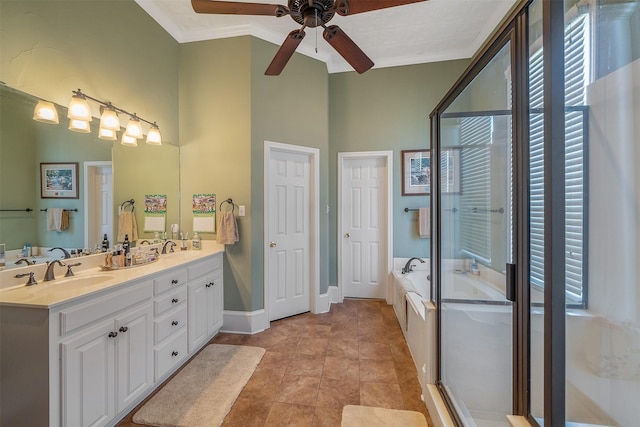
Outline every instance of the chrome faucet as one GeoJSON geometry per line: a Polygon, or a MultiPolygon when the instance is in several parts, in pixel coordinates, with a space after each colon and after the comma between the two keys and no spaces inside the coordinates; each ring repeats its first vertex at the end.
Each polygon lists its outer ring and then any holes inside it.
{"type": "Polygon", "coordinates": [[[57,249],[62,251],[64,254],[64,259],[68,259],[71,258],[71,254],[65,249],[60,247],[54,247],[50,249],[49,248],[49,252],[51,252],[57,249]]]}
{"type": "Polygon", "coordinates": [[[15,262],[15,265],[18,265],[23,263],[23,262],[27,265],[34,265],[35,263],[36,262],[27,258],[20,258],[19,260],[15,262]]]}
{"type": "Polygon", "coordinates": [[[425,263],[426,262],[422,259],[417,257],[411,257],[402,269],[402,274],[406,274],[412,272],[413,270],[413,268],[412,261],[417,260],[421,262],[421,263],[425,263]]]}
{"type": "Polygon", "coordinates": [[[149,245],[151,244],[149,240],[145,239],[141,241],[140,244],[141,245],[145,244],[149,245]]]}
{"type": "Polygon", "coordinates": [[[59,260],[55,260],[53,261],[47,262],[47,267],[45,275],[43,281],[50,281],[55,280],[54,270],[55,264],[57,264],[61,266],[66,266],[64,263],[59,260]]]}
{"type": "Polygon", "coordinates": [[[170,240],[167,240],[163,245],[161,254],[166,254],[167,252],[167,245],[170,245],[170,249],[169,252],[174,252],[174,248],[176,245],[176,243],[170,240]]]}
{"type": "Polygon", "coordinates": [[[17,278],[21,278],[24,277],[29,276],[26,286],[30,286],[35,285],[38,283],[35,279],[34,276],[34,272],[26,272],[28,273],[18,274],[13,277],[17,278]]]}

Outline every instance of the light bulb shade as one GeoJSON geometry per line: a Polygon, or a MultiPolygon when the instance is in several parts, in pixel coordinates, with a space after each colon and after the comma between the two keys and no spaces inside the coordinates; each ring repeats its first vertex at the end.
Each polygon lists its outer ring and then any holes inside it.
{"type": "Polygon", "coordinates": [[[50,101],[39,100],[34,110],[34,114],[33,119],[40,122],[52,124],[58,124],[59,120],[57,111],[53,103],[49,102],[50,101]]]}
{"type": "Polygon", "coordinates": [[[125,135],[126,135],[133,138],[139,139],[143,137],[142,129],[140,123],[140,121],[135,117],[131,117],[128,123],[125,131],[125,135]]]}
{"type": "Polygon", "coordinates": [[[71,119],[69,125],[69,130],[70,130],[81,133],[89,133],[91,132],[90,127],[90,123],[87,121],[81,120],[71,119]]]}
{"type": "Polygon", "coordinates": [[[146,143],[150,145],[162,145],[162,139],[158,127],[154,126],[152,126],[149,131],[147,135],[146,143]]]}
{"type": "Polygon", "coordinates": [[[117,140],[117,134],[115,130],[107,129],[100,127],[98,136],[99,138],[104,140],[111,141],[117,140]]]}
{"type": "Polygon", "coordinates": [[[87,100],[83,97],[74,94],[69,104],[67,118],[71,119],[87,121],[88,122],[92,120],[91,111],[87,100]]]}
{"type": "Polygon", "coordinates": [[[133,137],[126,135],[126,133],[123,133],[121,141],[121,144],[125,146],[136,147],[137,145],[137,139],[133,137]]]}
{"type": "Polygon", "coordinates": [[[110,108],[105,108],[102,113],[100,123],[100,128],[114,131],[118,131],[120,128],[120,122],[116,111],[110,108]]]}

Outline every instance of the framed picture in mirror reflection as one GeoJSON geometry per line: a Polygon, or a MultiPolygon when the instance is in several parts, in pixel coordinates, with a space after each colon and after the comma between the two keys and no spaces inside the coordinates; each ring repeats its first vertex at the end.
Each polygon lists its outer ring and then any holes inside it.
{"type": "Polygon", "coordinates": [[[41,193],[41,198],[79,199],[78,178],[78,162],[73,163],[40,163],[41,193]]]}

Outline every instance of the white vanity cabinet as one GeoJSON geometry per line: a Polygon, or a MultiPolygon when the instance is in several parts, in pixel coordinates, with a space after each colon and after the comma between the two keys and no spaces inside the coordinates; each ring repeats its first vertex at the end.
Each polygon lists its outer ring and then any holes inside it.
{"type": "Polygon", "coordinates": [[[222,288],[222,250],[216,248],[209,252],[181,254],[173,258],[167,257],[156,265],[109,273],[120,280],[98,288],[87,285],[86,293],[80,280],[73,281],[75,288],[66,288],[64,283],[47,284],[10,290],[0,296],[0,426],[113,426],[182,365],[217,333],[222,324],[223,307],[222,288]],[[61,298],[57,289],[69,297],[61,298]]]}
{"type": "Polygon", "coordinates": [[[188,312],[189,317],[188,340],[190,353],[195,352],[220,330],[223,320],[223,269],[222,254],[218,254],[208,260],[200,262],[189,267],[188,302],[189,307],[188,312]]]}

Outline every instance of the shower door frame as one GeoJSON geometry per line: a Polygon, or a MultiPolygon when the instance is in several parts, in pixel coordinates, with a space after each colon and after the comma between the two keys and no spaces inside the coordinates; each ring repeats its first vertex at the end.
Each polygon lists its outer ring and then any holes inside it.
{"type": "MultiPolygon", "coordinates": [[[[442,114],[505,45],[509,41],[511,45],[512,97],[512,143],[513,161],[512,165],[513,205],[513,260],[516,265],[515,301],[512,306],[512,413],[534,419],[530,416],[529,357],[530,351],[529,296],[529,187],[529,149],[528,30],[527,9],[534,0],[522,0],[473,60],[471,64],[430,115],[432,134],[433,157],[438,159],[441,151],[441,140],[440,119],[442,114]]],[[[442,302],[440,291],[441,229],[440,200],[440,161],[431,162],[432,187],[437,196],[431,198],[431,208],[434,215],[435,231],[431,249],[432,299],[438,308],[436,319],[437,345],[437,387],[455,424],[462,426],[462,421],[454,409],[454,405],[442,382],[442,362],[441,312],[442,302]]]]}

